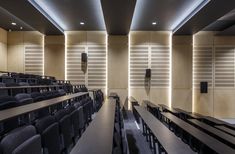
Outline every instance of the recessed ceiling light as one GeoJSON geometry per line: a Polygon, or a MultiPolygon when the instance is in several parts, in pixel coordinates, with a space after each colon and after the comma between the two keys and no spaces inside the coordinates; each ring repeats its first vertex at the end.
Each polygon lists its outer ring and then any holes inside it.
{"type": "Polygon", "coordinates": [[[10,29],[7,31],[11,32],[13,30],[10,29]]]}
{"type": "Polygon", "coordinates": [[[85,23],[84,22],[80,22],[80,25],[84,25],[85,23]]]}
{"type": "Polygon", "coordinates": [[[10,23],[15,26],[17,24],[14,22],[10,23]]]}
{"type": "Polygon", "coordinates": [[[21,31],[23,28],[24,27],[20,27],[21,31]]]}
{"type": "Polygon", "coordinates": [[[151,23],[153,24],[151,25],[157,25],[157,22],[155,21],[151,23]]]}

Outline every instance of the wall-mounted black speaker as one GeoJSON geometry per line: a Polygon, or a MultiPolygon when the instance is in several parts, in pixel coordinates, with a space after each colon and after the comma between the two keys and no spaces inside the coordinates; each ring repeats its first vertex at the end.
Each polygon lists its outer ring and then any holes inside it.
{"type": "Polygon", "coordinates": [[[81,56],[81,61],[85,63],[87,62],[87,53],[82,53],[81,56]]]}
{"type": "Polygon", "coordinates": [[[151,69],[146,69],[146,72],[145,77],[147,78],[151,78],[151,69]]]}
{"type": "Polygon", "coordinates": [[[203,93],[208,93],[208,82],[200,82],[200,92],[203,93]]]}

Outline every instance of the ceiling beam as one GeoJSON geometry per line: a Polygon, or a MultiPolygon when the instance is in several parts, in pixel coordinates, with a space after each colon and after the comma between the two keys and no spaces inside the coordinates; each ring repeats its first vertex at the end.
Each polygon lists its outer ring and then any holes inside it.
{"type": "Polygon", "coordinates": [[[26,23],[36,30],[46,35],[61,35],[64,33],[59,29],[52,23],[31,4],[30,3],[28,0],[3,0],[1,1],[0,2],[0,6],[8,11],[12,14],[26,23]]]}
{"type": "Polygon", "coordinates": [[[107,33],[110,35],[126,35],[129,33],[132,20],[135,7],[136,3],[136,0],[101,0],[101,3],[104,16],[107,33]]]}
{"type": "Polygon", "coordinates": [[[176,35],[192,35],[198,32],[218,19],[223,16],[227,13],[234,9],[235,3],[235,1],[233,0],[225,0],[227,1],[221,0],[210,0],[210,2],[199,11],[191,18],[181,27],[173,34],[176,35]]]}

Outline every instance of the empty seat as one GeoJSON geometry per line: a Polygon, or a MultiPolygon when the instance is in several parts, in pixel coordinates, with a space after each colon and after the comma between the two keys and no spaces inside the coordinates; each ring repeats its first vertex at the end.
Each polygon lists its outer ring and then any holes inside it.
{"type": "Polygon", "coordinates": [[[46,98],[43,96],[44,95],[39,92],[34,92],[30,94],[32,99],[33,99],[33,102],[36,102],[44,100],[46,98]]]}
{"type": "Polygon", "coordinates": [[[23,105],[31,103],[33,103],[33,99],[32,99],[30,94],[22,93],[18,94],[15,96],[15,97],[19,104],[19,105],[23,105]]]}
{"type": "Polygon", "coordinates": [[[12,131],[3,138],[0,144],[0,147],[2,151],[2,154],[41,154],[41,136],[36,134],[36,128],[31,125],[28,126],[24,126],[16,129],[12,131]]]}
{"type": "Polygon", "coordinates": [[[17,101],[14,97],[8,96],[1,96],[0,99],[0,110],[6,109],[17,106],[17,101]]]}
{"type": "Polygon", "coordinates": [[[43,151],[44,154],[59,154],[62,152],[62,148],[60,140],[59,127],[58,121],[57,123],[54,118],[55,117],[49,116],[42,118],[37,121],[35,125],[37,131],[41,136],[43,151]]]}
{"type": "Polygon", "coordinates": [[[73,144],[73,131],[72,124],[70,118],[70,116],[68,115],[66,110],[64,109],[62,110],[58,110],[60,111],[56,112],[55,117],[56,121],[59,122],[59,128],[60,132],[64,147],[64,150],[67,154],[71,148],[73,144]]]}
{"type": "Polygon", "coordinates": [[[66,94],[65,90],[61,89],[58,90],[60,96],[62,96],[66,95],[66,94]]]}

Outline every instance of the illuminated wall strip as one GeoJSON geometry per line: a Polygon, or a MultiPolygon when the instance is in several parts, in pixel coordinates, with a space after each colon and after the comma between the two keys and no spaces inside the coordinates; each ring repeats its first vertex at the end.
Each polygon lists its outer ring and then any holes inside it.
{"type": "Polygon", "coordinates": [[[43,77],[45,74],[45,67],[44,69],[45,65],[45,36],[44,34],[42,39],[43,53],[43,77]]]}
{"type": "Polygon", "coordinates": [[[65,32],[64,36],[65,34],[65,80],[67,80],[67,33],[65,32]]]}
{"type": "MultiPolygon", "coordinates": [[[[130,32],[129,31],[128,40],[128,98],[129,98],[131,94],[130,81],[130,48],[131,42],[130,44],[131,40],[130,36],[131,37],[130,32]]],[[[129,102],[128,104],[128,110],[132,109],[131,108],[131,104],[129,102]]]]}
{"type": "Polygon", "coordinates": [[[170,66],[169,71],[170,69],[169,74],[169,79],[170,77],[169,82],[169,103],[168,104],[171,109],[172,105],[172,33],[171,31],[169,36],[170,50],[170,61],[169,59],[170,63],[169,68],[170,66]]]}
{"type": "MultiPolygon", "coordinates": [[[[194,84],[195,86],[194,81],[194,60],[193,58],[192,61],[192,112],[195,112],[195,96],[194,91],[195,93],[194,87],[195,89],[194,84]]],[[[192,52],[192,56],[194,59],[194,49],[195,39],[195,35],[193,35],[193,45],[192,49],[193,48],[192,52]]]]}
{"type": "Polygon", "coordinates": [[[106,98],[108,95],[108,35],[106,32],[106,88],[105,90],[106,94],[106,98]]]}

